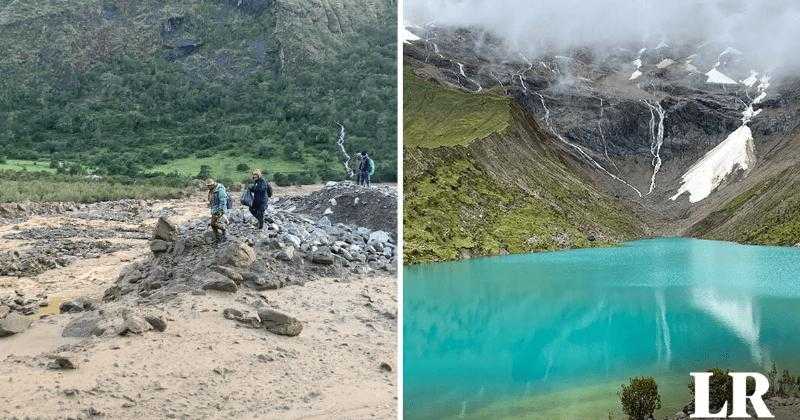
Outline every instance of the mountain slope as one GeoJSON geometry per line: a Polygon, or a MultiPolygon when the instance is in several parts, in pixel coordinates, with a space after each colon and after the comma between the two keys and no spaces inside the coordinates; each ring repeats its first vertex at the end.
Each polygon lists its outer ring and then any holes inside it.
{"type": "Polygon", "coordinates": [[[344,173],[336,145],[339,121],[347,127],[349,151],[368,149],[377,157],[379,179],[394,179],[396,163],[396,120],[395,5],[393,0],[350,0],[303,2],[292,0],[220,0],[136,1],[82,0],[73,1],[37,0],[28,2],[1,0],[0,11],[0,156],[31,160],[54,159],[78,162],[101,173],[140,175],[180,159],[213,157],[231,162],[230,166],[256,158],[271,174],[273,166],[304,173],[310,178],[341,178],[344,173]]]}
{"type": "Polygon", "coordinates": [[[543,133],[534,118],[508,98],[488,95],[474,95],[450,89],[419,77],[407,69],[405,79],[405,107],[404,186],[405,258],[408,263],[449,260],[466,257],[504,253],[606,245],[642,235],[641,225],[631,213],[614,203],[574,171],[574,162],[543,133]]]}

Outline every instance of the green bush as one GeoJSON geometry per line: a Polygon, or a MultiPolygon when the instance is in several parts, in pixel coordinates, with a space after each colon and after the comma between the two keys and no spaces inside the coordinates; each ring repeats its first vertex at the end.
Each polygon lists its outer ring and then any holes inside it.
{"type": "Polygon", "coordinates": [[[654,412],[661,408],[661,399],[655,379],[651,377],[637,377],[630,379],[629,385],[622,385],[618,395],[624,412],[631,420],[643,420],[653,418],[654,412]]]}
{"type": "Polygon", "coordinates": [[[242,172],[246,172],[250,170],[250,168],[248,164],[246,163],[239,163],[236,168],[237,171],[242,172]]]}

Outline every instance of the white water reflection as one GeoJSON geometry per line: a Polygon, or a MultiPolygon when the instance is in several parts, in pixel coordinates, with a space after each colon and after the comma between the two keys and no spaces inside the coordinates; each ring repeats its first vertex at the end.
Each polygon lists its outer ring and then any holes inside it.
{"type": "Polygon", "coordinates": [[[753,361],[761,366],[765,365],[765,351],[760,342],[760,333],[761,325],[759,313],[752,296],[730,292],[725,292],[712,288],[693,288],[691,292],[693,305],[702,311],[710,315],[748,345],[753,361]]]}

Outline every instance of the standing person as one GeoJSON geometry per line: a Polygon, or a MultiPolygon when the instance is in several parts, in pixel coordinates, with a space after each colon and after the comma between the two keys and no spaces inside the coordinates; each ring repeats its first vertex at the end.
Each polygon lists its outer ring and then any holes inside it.
{"type": "Polygon", "coordinates": [[[359,175],[358,184],[370,187],[371,183],[370,178],[374,174],[375,168],[374,162],[368,155],[367,151],[361,151],[361,161],[359,165],[359,175]]]}
{"type": "Polygon", "coordinates": [[[208,189],[208,200],[211,216],[210,226],[214,232],[215,242],[224,241],[228,238],[226,237],[225,214],[227,209],[228,199],[227,191],[223,185],[209,178],[206,182],[206,186],[208,189]]]}
{"type": "Polygon", "coordinates": [[[257,226],[258,229],[263,229],[265,212],[268,205],[268,198],[272,196],[272,189],[268,182],[264,179],[261,170],[255,170],[252,174],[253,184],[248,189],[253,195],[253,202],[249,209],[251,213],[256,219],[258,223],[257,226]]]}

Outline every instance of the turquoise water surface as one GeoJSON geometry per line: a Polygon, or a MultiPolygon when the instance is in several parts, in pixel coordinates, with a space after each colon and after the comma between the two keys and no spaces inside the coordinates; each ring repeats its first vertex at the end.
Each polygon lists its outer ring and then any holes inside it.
{"type": "Polygon", "coordinates": [[[579,250],[498,257],[406,267],[404,291],[404,412],[409,419],[475,418],[606,419],[619,416],[616,391],[628,377],[640,375],[655,376],[665,405],[660,414],[672,414],[688,402],[689,372],[716,366],[740,371],[767,370],[773,362],[800,375],[800,249],[748,246],[722,242],[675,238],[634,241],[617,248],[579,250]]]}

